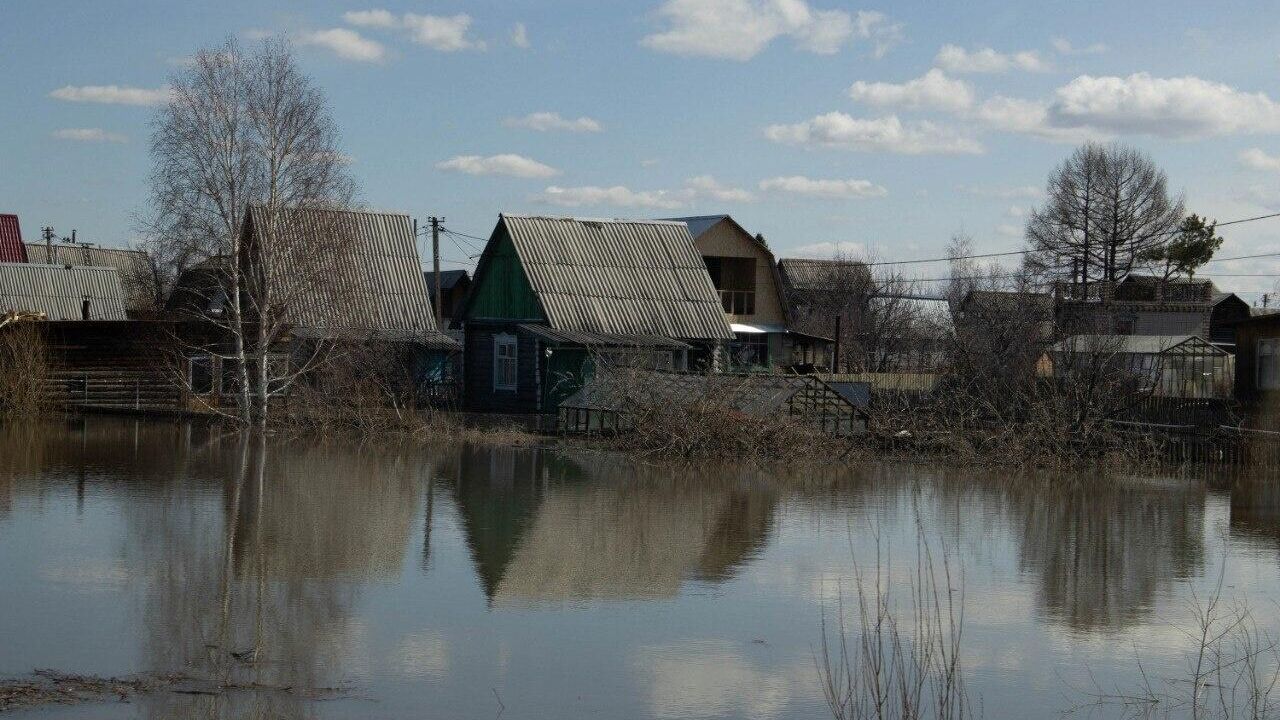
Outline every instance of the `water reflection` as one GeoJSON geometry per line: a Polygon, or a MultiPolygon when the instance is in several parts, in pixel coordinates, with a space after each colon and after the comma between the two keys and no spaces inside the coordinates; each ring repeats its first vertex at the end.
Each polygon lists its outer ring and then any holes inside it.
{"type": "MultiPolygon", "coordinates": [[[[852,588],[852,558],[872,558],[882,537],[908,565],[917,531],[947,542],[970,595],[976,692],[1001,716],[1057,717],[1062,695],[1057,669],[1085,658],[1099,674],[1124,674],[1136,643],[1161,648],[1160,624],[1217,568],[1217,537],[1229,526],[1233,584],[1263,595],[1280,593],[1280,489],[1269,479],[1234,482],[1228,497],[1182,479],[997,478],[928,466],[885,464],[790,477],[732,466],[678,472],[591,454],[455,447],[387,453],[227,435],[205,428],[98,418],[33,429],[0,428],[0,606],[20,610],[0,614],[0,674],[21,674],[39,666],[106,675],[148,670],[180,671],[258,691],[146,697],[129,706],[93,708],[87,716],[168,718],[493,717],[499,691],[509,716],[809,718],[824,711],[812,658],[820,617],[852,588]],[[328,688],[349,689],[361,699],[316,703],[328,688]],[[1111,644],[1127,648],[1122,659],[1103,657],[1111,644]]],[[[910,567],[893,576],[909,583],[910,567]]]]}
{"type": "Polygon", "coordinates": [[[776,491],[752,487],[740,480],[677,473],[660,479],[645,476],[611,458],[517,451],[472,449],[465,452],[453,488],[478,576],[492,605],[581,600],[611,600],[674,597],[687,579],[722,582],[733,577],[737,569],[767,542],[778,498],[776,491]]]}

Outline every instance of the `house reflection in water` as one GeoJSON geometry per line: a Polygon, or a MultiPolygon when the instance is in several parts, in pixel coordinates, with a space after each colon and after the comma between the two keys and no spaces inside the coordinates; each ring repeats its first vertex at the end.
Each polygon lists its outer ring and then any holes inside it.
{"type": "Polygon", "coordinates": [[[1230,491],[1230,534],[1233,539],[1268,546],[1273,550],[1280,549],[1280,486],[1275,477],[1261,472],[1258,476],[1249,476],[1235,480],[1230,491]]]}
{"type": "Polygon", "coordinates": [[[774,526],[776,494],[741,481],[679,474],[660,482],[642,479],[633,471],[606,457],[568,459],[562,454],[497,449],[465,451],[453,489],[480,582],[492,606],[583,600],[615,600],[674,597],[685,581],[725,582],[764,547],[774,526]]]}

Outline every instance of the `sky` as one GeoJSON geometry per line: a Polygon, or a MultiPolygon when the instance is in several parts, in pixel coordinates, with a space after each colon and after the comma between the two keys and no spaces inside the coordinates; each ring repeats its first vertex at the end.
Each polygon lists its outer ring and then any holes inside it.
{"type": "MultiPolygon", "coordinates": [[[[1147,1],[846,3],[839,0],[423,1],[404,2],[227,0],[211,3],[0,0],[0,211],[17,213],[29,241],[45,226],[106,246],[128,246],[149,200],[149,127],[170,78],[196,50],[235,37],[248,44],[272,34],[290,37],[300,65],[327,95],[365,207],[439,217],[456,233],[487,238],[499,213],[644,218],[726,213],[766,237],[778,256],[829,256],[837,250],[889,261],[940,257],[953,234],[968,234],[977,253],[1020,249],[1026,213],[1040,201],[1049,172],[1085,139],[1116,140],[1150,153],[1192,212],[1226,221],[1280,210],[1280,2],[1147,1]]],[[[1214,263],[1201,272],[1254,303],[1280,280],[1278,257],[1214,263]]],[[[1220,258],[1280,250],[1280,219],[1224,227],[1220,258]]],[[[480,242],[448,235],[442,249],[446,268],[471,266],[480,242]]],[[[910,277],[941,277],[946,264],[903,265],[910,277]]]]}

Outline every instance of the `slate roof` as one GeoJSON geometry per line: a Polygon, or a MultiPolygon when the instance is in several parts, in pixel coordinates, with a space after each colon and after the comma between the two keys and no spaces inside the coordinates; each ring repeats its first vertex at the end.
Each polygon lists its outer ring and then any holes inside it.
{"type": "Polygon", "coordinates": [[[695,239],[716,224],[731,217],[726,214],[720,214],[718,215],[711,215],[667,218],[667,220],[678,222],[684,222],[688,228],[691,236],[695,239]]]}
{"type": "MultiPolygon", "coordinates": [[[[469,279],[468,272],[465,270],[443,270],[440,272],[441,286],[442,291],[451,291],[462,279],[469,279]]],[[[435,273],[431,270],[426,270],[424,274],[428,293],[428,297],[433,297],[435,290],[435,273]]]]}
{"type": "MultiPolygon", "coordinates": [[[[603,220],[502,214],[495,234],[504,227],[551,328],[617,335],[650,335],[682,339],[730,339],[734,338],[705,265],[684,223],[641,220],[603,220]]],[[[477,279],[484,271],[491,243],[477,268],[477,279]]]]}
{"type": "Polygon", "coordinates": [[[870,276],[869,271],[863,263],[848,260],[784,258],[778,261],[779,273],[788,292],[819,292],[828,288],[831,282],[832,273],[844,268],[870,276]]]}
{"type": "Polygon", "coordinates": [[[150,271],[145,253],[139,250],[99,247],[82,244],[51,243],[25,243],[29,262],[63,265],[73,265],[117,268],[126,293],[126,299],[131,307],[152,303],[155,294],[154,277],[150,271]]]}
{"type": "Polygon", "coordinates": [[[90,300],[89,320],[126,320],[124,295],[118,271],[114,268],[54,265],[30,263],[0,263],[0,315],[12,311],[23,313],[43,313],[48,320],[83,320],[83,300],[90,300]]]}
{"type": "MultiPolygon", "coordinates": [[[[374,339],[410,341],[453,346],[454,342],[437,329],[409,215],[391,213],[311,208],[290,208],[280,211],[273,247],[284,249],[268,255],[269,273],[276,284],[278,297],[291,299],[285,317],[303,335],[354,339],[362,334],[374,339]],[[320,233],[331,236],[317,245],[313,238],[320,233]]],[[[244,231],[248,240],[264,230],[257,225],[266,211],[260,206],[251,206],[246,213],[244,231]]]]}

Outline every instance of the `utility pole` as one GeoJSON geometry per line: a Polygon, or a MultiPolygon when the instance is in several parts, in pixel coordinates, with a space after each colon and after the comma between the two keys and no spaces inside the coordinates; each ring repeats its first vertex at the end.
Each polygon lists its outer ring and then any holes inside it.
{"type": "Polygon", "coordinates": [[[842,312],[837,312],[835,319],[835,331],[833,359],[831,371],[833,373],[839,374],[841,343],[841,328],[842,312]]]}
{"type": "Polygon", "coordinates": [[[431,224],[432,236],[433,269],[435,279],[434,304],[437,328],[443,330],[442,297],[439,240],[440,223],[444,218],[433,216],[429,218],[431,224]]]}

